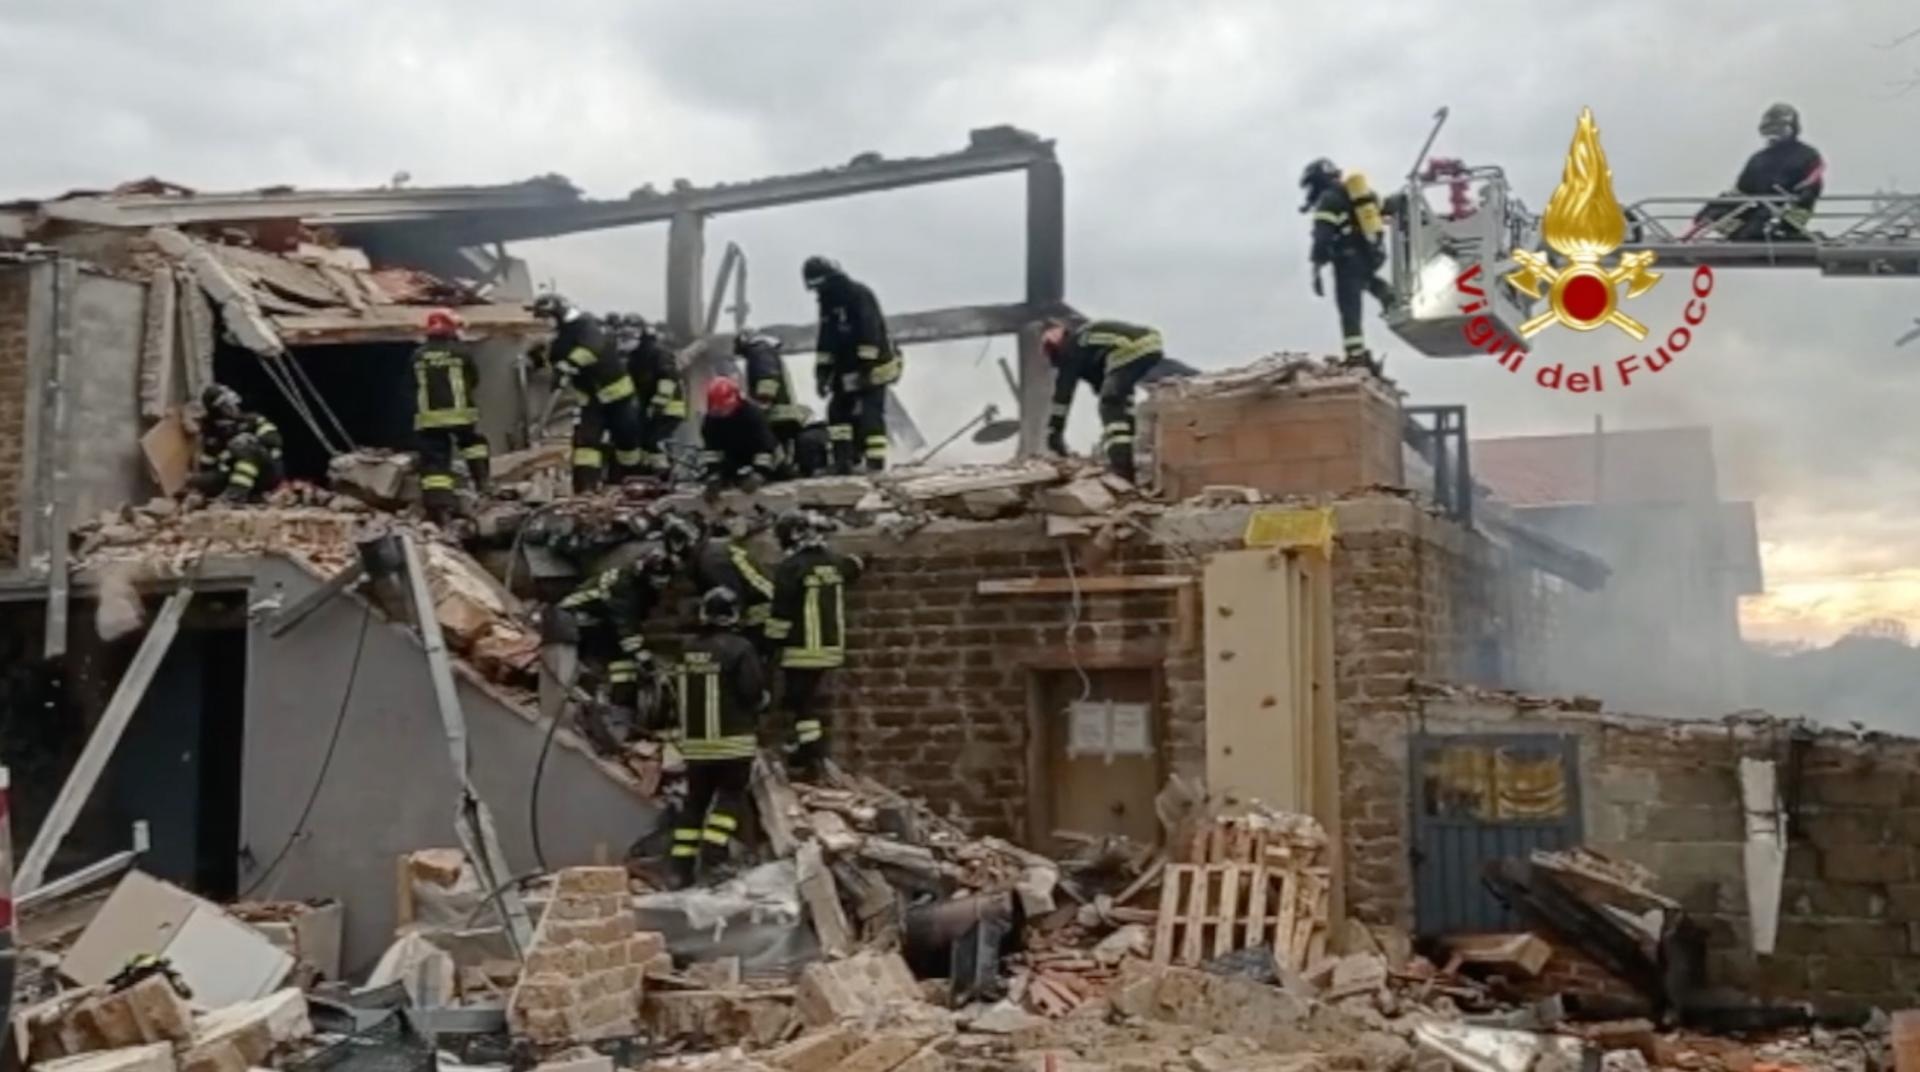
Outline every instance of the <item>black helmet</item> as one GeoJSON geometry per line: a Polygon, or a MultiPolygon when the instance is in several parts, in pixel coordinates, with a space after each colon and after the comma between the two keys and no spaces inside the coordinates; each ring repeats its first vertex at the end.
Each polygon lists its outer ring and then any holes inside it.
{"type": "Polygon", "coordinates": [[[666,512],[657,520],[662,543],[668,553],[683,558],[690,553],[702,538],[702,528],[700,524],[674,512],[666,512]]]}
{"type": "Polygon", "coordinates": [[[1767,108],[1759,122],[1759,133],[1771,141],[1779,141],[1798,137],[1801,127],[1799,112],[1792,105],[1778,101],[1767,108]]]}
{"type": "Polygon", "coordinates": [[[776,540],[783,549],[791,550],[819,541],[819,528],[814,518],[805,511],[794,511],[781,515],[775,522],[774,529],[776,540]]]}
{"type": "Polygon", "coordinates": [[[1338,180],[1340,176],[1339,168],[1328,158],[1322,157],[1311,161],[1303,170],[1300,181],[1301,187],[1312,190],[1318,190],[1338,180]]]}
{"type": "Polygon", "coordinates": [[[565,298],[556,292],[549,291],[540,295],[526,307],[533,315],[557,321],[563,320],[571,310],[571,305],[565,298]]]}
{"type": "Polygon", "coordinates": [[[738,356],[745,357],[756,350],[769,349],[778,354],[782,347],[780,340],[775,336],[750,329],[742,329],[734,338],[734,353],[738,356]]]}
{"type": "Polygon", "coordinates": [[[830,277],[844,275],[843,271],[836,261],[821,255],[812,255],[804,261],[802,270],[803,282],[808,289],[817,289],[830,277]]]}
{"type": "Polygon", "coordinates": [[[702,595],[699,605],[699,619],[704,625],[729,626],[736,624],[740,617],[740,597],[731,587],[714,587],[702,595]]]}
{"type": "Polygon", "coordinates": [[[201,403],[204,410],[210,414],[225,416],[233,416],[238,414],[242,400],[236,391],[224,384],[214,383],[208,385],[202,392],[201,403]]]}
{"type": "Polygon", "coordinates": [[[665,588],[671,581],[675,571],[675,563],[673,557],[664,549],[657,547],[649,547],[634,563],[633,568],[649,585],[657,590],[665,588]]]}

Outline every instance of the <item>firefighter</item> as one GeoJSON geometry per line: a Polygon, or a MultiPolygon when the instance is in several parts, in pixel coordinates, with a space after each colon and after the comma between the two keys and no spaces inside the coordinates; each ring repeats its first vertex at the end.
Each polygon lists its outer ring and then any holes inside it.
{"type": "Polygon", "coordinates": [[[445,525],[457,507],[453,461],[456,451],[466,465],[475,491],[485,494],[489,481],[489,443],[477,428],[478,414],[476,394],[479,382],[478,368],[470,350],[460,341],[461,321],[452,311],[437,308],[425,316],[425,343],[415,350],[412,360],[415,382],[415,426],[420,461],[422,500],[429,519],[445,525]]]}
{"type": "Polygon", "coordinates": [[[703,469],[711,486],[722,486],[736,481],[750,488],[777,475],[778,445],[764,412],[743,397],[739,384],[731,378],[722,376],[709,381],[706,397],[706,413],[702,421],[703,469]]]}
{"type": "Polygon", "coordinates": [[[803,405],[800,409],[803,416],[802,423],[794,441],[792,459],[795,475],[805,478],[826,474],[832,467],[832,457],[830,431],[825,421],[813,420],[812,411],[803,405]]]}
{"type": "Polygon", "coordinates": [[[763,659],[770,661],[774,652],[765,634],[774,590],[769,574],[754,557],[745,543],[750,531],[744,521],[737,520],[732,522],[716,521],[707,531],[692,559],[692,576],[697,590],[704,591],[722,587],[732,590],[741,598],[743,628],[749,639],[753,640],[763,659]]]}
{"type": "Polygon", "coordinates": [[[605,450],[606,441],[611,440],[614,456],[610,471],[616,482],[642,468],[641,425],[633,379],[618,358],[615,341],[598,318],[580,311],[558,294],[544,293],[529,307],[532,314],[553,321],[557,333],[546,349],[547,360],[575,390],[580,409],[573,432],[573,490],[577,495],[598,490],[609,471],[605,450]]]}
{"type": "Polygon", "coordinates": [[[816,350],[816,390],[827,402],[829,431],[836,473],[850,474],[861,456],[868,472],[885,469],[888,444],[885,419],[886,388],[899,380],[903,367],[902,354],[893,346],[880,304],[870,288],[848,276],[836,262],[816,254],[803,263],[803,282],[817,296],[820,328],[816,350]]]}
{"type": "Polygon", "coordinates": [[[728,587],[708,589],[699,602],[700,633],[688,643],[674,676],[677,725],[669,728],[686,763],[687,793],[674,823],[670,860],[675,887],[682,888],[694,882],[697,870],[705,869],[709,880],[727,861],[747,815],[753,761],[764,729],[762,722],[769,707],[766,669],[753,643],[740,633],[740,597],[728,587]]]}
{"type": "Polygon", "coordinates": [[[565,616],[582,658],[602,667],[607,702],[630,713],[636,705],[640,681],[645,645],[642,627],[676,573],[676,562],[663,546],[653,545],[628,564],[604,570],[560,601],[557,609],[565,616]]]}
{"type": "Polygon", "coordinates": [[[1064,434],[1077,386],[1083,382],[1096,391],[1102,428],[1102,446],[1110,471],[1132,483],[1136,478],[1134,458],[1134,392],[1139,383],[1163,361],[1162,335],[1152,328],[1112,320],[1062,321],[1050,323],[1042,336],[1042,347],[1056,373],[1049,422],[1049,449],[1060,454],[1067,453],[1064,434]]]}
{"type": "Polygon", "coordinates": [[[630,314],[624,319],[634,336],[634,344],[627,358],[627,365],[642,407],[641,430],[642,468],[649,474],[664,479],[671,475],[672,461],[668,446],[688,415],[685,384],[676,355],[669,349],[653,327],[639,314],[630,314]]]}
{"type": "Polygon", "coordinates": [[[1707,204],[1695,217],[1696,230],[1710,226],[1731,241],[1808,240],[1812,214],[1823,189],[1824,161],[1817,149],[1799,139],[1801,125],[1798,110],[1786,103],[1775,103],[1765,110],[1757,128],[1767,144],[1748,158],[1731,195],[1707,204]],[[1784,196],[1789,201],[1754,203],[1748,198],[1784,196]]]}
{"type": "Polygon", "coordinates": [[[824,727],[816,706],[826,672],[845,663],[845,588],[863,572],[858,557],[839,554],[826,547],[825,521],[803,511],[782,515],[775,523],[776,539],[786,555],[775,571],[773,599],[766,630],[769,640],[779,647],[784,682],[783,701],[791,724],[794,770],[798,776],[811,779],[820,776],[829,750],[824,727]]]}
{"type": "Polygon", "coordinates": [[[764,411],[779,448],[778,467],[784,474],[795,475],[795,444],[806,421],[806,410],[796,402],[779,340],[769,335],[743,331],[734,338],[734,353],[744,363],[746,380],[752,401],[764,411]]]}
{"type": "Polygon", "coordinates": [[[1361,320],[1363,294],[1371,293],[1387,311],[1396,303],[1390,285],[1376,273],[1385,264],[1384,225],[1380,201],[1359,174],[1344,177],[1331,161],[1320,157],[1307,166],[1299,182],[1307,194],[1301,212],[1312,212],[1312,284],[1315,297],[1324,297],[1323,270],[1331,263],[1346,366],[1381,372],[1367,347],[1361,320]]]}
{"type": "Polygon", "coordinates": [[[236,503],[260,500],[283,479],[283,441],[275,423],[263,416],[243,410],[241,396],[230,387],[215,383],[203,390],[197,470],[190,484],[191,490],[208,497],[217,496],[225,502],[236,503]]]}

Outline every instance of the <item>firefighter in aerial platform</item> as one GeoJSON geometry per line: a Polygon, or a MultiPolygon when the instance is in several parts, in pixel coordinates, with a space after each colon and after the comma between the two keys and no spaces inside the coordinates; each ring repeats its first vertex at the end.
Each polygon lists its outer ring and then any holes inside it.
{"type": "Polygon", "coordinates": [[[826,673],[845,665],[845,587],[858,579],[864,568],[858,557],[836,553],[826,545],[827,521],[805,512],[793,512],[776,519],[774,536],[786,555],[775,571],[773,601],[766,629],[767,638],[779,648],[783,682],[783,703],[790,722],[793,768],[798,777],[817,780],[828,757],[828,744],[817,702],[826,673]]]}
{"type": "Polygon", "coordinates": [[[477,428],[479,414],[475,396],[480,376],[471,350],[460,341],[462,322],[452,311],[435,308],[425,317],[425,343],[415,350],[412,360],[415,382],[415,427],[420,461],[422,502],[429,519],[442,525],[449,521],[457,508],[454,455],[464,460],[475,491],[484,494],[489,486],[490,460],[489,443],[477,428]]]}
{"type": "MultiPolygon", "coordinates": [[[[573,644],[583,661],[597,667],[604,685],[603,700],[618,712],[617,719],[632,722],[639,701],[643,675],[652,669],[652,658],[646,651],[642,629],[677,571],[677,562],[664,546],[650,545],[632,562],[602,571],[561,600],[543,625],[546,644],[573,644]]],[[[589,717],[584,722],[603,748],[617,748],[625,735],[609,728],[606,717],[589,717]]]]}
{"type": "Polygon", "coordinates": [[[1389,284],[1376,273],[1386,262],[1382,205],[1361,174],[1344,176],[1330,160],[1320,157],[1306,167],[1299,182],[1307,195],[1300,211],[1312,213],[1312,285],[1315,296],[1324,297],[1323,269],[1332,265],[1345,364],[1349,367],[1364,367],[1378,375],[1381,369],[1367,347],[1362,323],[1363,295],[1371,293],[1387,311],[1397,302],[1389,284]]]}
{"type": "Polygon", "coordinates": [[[1042,348],[1056,371],[1048,427],[1048,447],[1057,454],[1067,454],[1064,434],[1077,386],[1084,382],[1097,393],[1102,432],[1101,445],[1110,471],[1132,483],[1135,479],[1134,445],[1135,435],[1134,396],[1137,386],[1164,361],[1162,336],[1156,329],[1114,320],[1056,320],[1047,326],[1042,336],[1042,348]]]}
{"type": "Polygon", "coordinates": [[[836,473],[851,474],[862,457],[866,471],[877,472],[886,468],[888,440],[885,420],[886,388],[901,378],[903,358],[892,342],[880,304],[871,288],[851,278],[835,261],[816,254],[803,263],[803,283],[817,296],[819,319],[816,365],[816,390],[827,399],[827,417],[836,473]]]}
{"type": "Polygon", "coordinates": [[[779,340],[773,336],[744,330],[734,338],[734,353],[745,366],[746,381],[752,401],[761,408],[779,446],[778,467],[783,475],[797,475],[795,444],[807,420],[807,410],[796,403],[779,340]]]}
{"type": "Polygon", "coordinates": [[[703,471],[709,486],[716,488],[736,483],[751,491],[777,475],[779,446],[765,414],[757,405],[745,399],[738,383],[729,377],[719,376],[710,381],[706,395],[706,410],[701,427],[703,471]]]}
{"type": "Polygon", "coordinates": [[[189,486],[192,491],[230,503],[258,501],[278,485],[284,476],[283,441],[275,423],[265,417],[242,409],[242,397],[231,388],[215,382],[202,391],[198,462],[189,486]]]}
{"type": "Polygon", "coordinates": [[[674,821],[670,858],[675,888],[690,886],[702,869],[710,881],[727,862],[746,819],[754,758],[768,727],[763,724],[770,705],[767,670],[753,642],[741,634],[740,597],[730,588],[715,587],[701,596],[698,612],[700,631],[686,646],[675,672],[674,706],[667,731],[686,762],[686,795],[674,821]]]}
{"type": "Polygon", "coordinates": [[[1812,214],[1823,189],[1824,161],[1817,149],[1800,140],[1801,120],[1796,108],[1786,103],[1774,103],[1763,114],[1758,127],[1767,144],[1748,159],[1730,194],[1703,207],[1695,218],[1696,231],[1707,228],[1733,241],[1779,241],[1808,240],[1812,214]],[[1746,198],[1787,196],[1787,202],[1751,203],[1746,198]]]}
{"type": "Polygon", "coordinates": [[[537,297],[529,311],[554,323],[556,335],[546,348],[546,359],[575,390],[580,407],[573,433],[573,491],[578,494],[596,491],[610,473],[604,444],[610,439],[613,447],[611,474],[615,482],[640,470],[642,464],[641,425],[634,381],[616,351],[615,341],[599,318],[582,312],[558,294],[548,293],[537,297]]]}
{"type": "Polygon", "coordinates": [[[672,473],[672,460],[668,446],[688,415],[686,388],[677,358],[652,325],[638,314],[630,314],[624,321],[635,338],[627,362],[641,408],[641,431],[642,469],[651,475],[665,479],[672,473]]]}

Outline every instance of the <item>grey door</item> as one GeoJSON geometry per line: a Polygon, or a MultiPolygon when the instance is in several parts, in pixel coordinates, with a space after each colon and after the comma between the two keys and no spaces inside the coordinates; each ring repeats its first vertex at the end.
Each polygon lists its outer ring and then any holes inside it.
{"type": "Polygon", "coordinates": [[[1410,771],[1414,837],[1413,860],[1417,929],[1422,936],[1511,931],[1519,925],[1486,888],[1481,876],[1487,863],[1504,858],[1526,858],[1536,849],[1559,849],[1578,845],[1582,836],[1577,737],[1552,734],[1418,734],[1411,739],[1410,771]]]}

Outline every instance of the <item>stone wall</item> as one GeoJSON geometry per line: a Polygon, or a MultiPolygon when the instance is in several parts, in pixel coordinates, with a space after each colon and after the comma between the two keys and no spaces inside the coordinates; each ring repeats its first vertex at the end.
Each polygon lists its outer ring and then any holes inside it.
{"type": "Polygon", "coordinates": [[[1413,914],[1408,743],[1411,733],[1550,733],[1577,737],[1585,842],[1599,851],[1646,865],[1659,876],[1658,886],[1709,929],[1709,979],[1769,998],[1866,1001],[1901,1008],[1920,981],[1920,741],[1863,740],[1839,731],[1797,735],[1780,723],[1685,722],[1601,713],[1493,694],[1407,696],[1400,704],[1351,709],[1343,729],[1343,785],[1346,795],[1350,910],[1369,921],[1410,926],[1413,914]],[[1775,954],[1757,957],[1751,950],[1742,851],[1744,839],[1737,770],[1741,756],[1776,759],[1790,810],[1790,846],[1775,954]]]}
{"type": "Polygon", "coordinates": [[[28,314],[31,268],[20,266],[0,267],[0,566],[15,565],[20,527],[18,513],[27,431],[29,345],[28,340],[28,314]]]}

